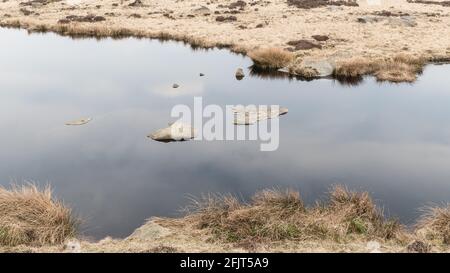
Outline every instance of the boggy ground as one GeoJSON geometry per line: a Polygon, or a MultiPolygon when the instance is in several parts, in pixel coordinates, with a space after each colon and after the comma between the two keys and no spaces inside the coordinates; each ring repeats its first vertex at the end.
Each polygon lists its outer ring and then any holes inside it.
{"type": "Polygon", "coordinates": [[[357,78],[368,74],[373,75],[378,79],[397,82],[414,81],[425,63],[450,60],[450,10],[449,1],[380,0],[359,1],[343,0],[165,0],[158,1],[136,0],[0,0],[0,26],[22,27],[31,31],[52,31],[71,36],[116,37],[133,36],[177,40],[186,42],[195,47],[227,47],[236,52],[250,55],[257,66],[267,69],[280,69],[284,72],[304,77],[332,76],[357,78]]]}
{"type": "Polygon", "coordinates": [[[124,239],[106,238],[97,242],[87,240],[77,233],[79,221],[63,203],[53,198],[49,189],[41,191],[32,185],[9,189],[0,188],[0,207],[2,211],[0,218],[0,252],[248,252],[422,252],[450,252],[450,206],[428,208],[413,227],[405,227],[395,220],[385,216],[380,208],[376,206],[367,192],[353,192],[341,186],[337,186],[330,190],[329,197],[310,206],[304,204],[299,193],[294,191],[264,190],[255,194],[249,202],[243,202],[230,195],[208,195],[195,201],[188,207],[185,216],[180,218],[152,218],[128,237],[124,239]]]}

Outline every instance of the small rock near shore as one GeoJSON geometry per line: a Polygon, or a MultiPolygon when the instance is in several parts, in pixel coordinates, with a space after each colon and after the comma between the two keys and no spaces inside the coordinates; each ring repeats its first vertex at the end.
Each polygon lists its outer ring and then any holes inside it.
{"type": "Polygon", "coordinates": [[[314,59],[306,58],[301,62],[301,67],[311,69],[317,72],[316,77],[328,77],[332,75],[333,74],[335,69],[335,65],[333,63],[326,59],[322,59],[318,60],[314,59]]]}
{"type": "Polygon", "coordinates": [[[426,253],[430,252],[431,248],[430,245],[422,241],[416,240],[415,240],[406,247],[406,251],[409,253],[426,253]]]}
{"type": "Polygon", "coordinates": [[[242,68],[238,68],[235,74],[236,79],[241,80],[242,80],[245,76],[244,72],[242,68]]]}
{"type": "Polygon", "coordinates": [[[381,248],[381,244],[379,242],[375,241],[369,241],[366,246],[366,250],[370,253],[381,253],[383,252],[379,249],[381,248]]]}
{"type": "Polygon", "coordinates": [[[141,0],[137,0],[129,4],[130,7],[143,7],[144,5],[142,1],[141,0]]]}

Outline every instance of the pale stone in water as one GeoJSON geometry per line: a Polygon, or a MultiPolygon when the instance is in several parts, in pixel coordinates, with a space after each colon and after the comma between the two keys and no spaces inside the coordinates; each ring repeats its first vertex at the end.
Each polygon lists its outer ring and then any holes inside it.
{"type": "Polygon", "coordinates": [[[66,123],[66,125],[71,126],[77,126],[86,124],[92,120],[92,118],[82,118],[82,119],[71,121],[66,123]]]}
{"type": "Polygon", "coordinates": [[[157,141],[179,141],[188,140],[196,137],[197,133],[197,130],[188,124],[179,122],[177,122],[169,124],[169,127],[157,130],[157,131],[149,135],[150,138],[157,141]]]}
{"type": "Polygon", "coordinates": [[[277,117],[288,113],[288,109],[283,107],[272,108],[270,107],[257,107],[248,106],[244,107],[235,107],[232,109],[234,114],[234,125],[249,125],[254,124],[260,121],[277,117]]]}

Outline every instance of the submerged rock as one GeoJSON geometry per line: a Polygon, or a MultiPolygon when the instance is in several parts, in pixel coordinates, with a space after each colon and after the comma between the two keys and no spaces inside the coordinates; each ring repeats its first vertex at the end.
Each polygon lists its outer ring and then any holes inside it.
{"type": "Polygon", "coordinates": [[[65,123],[65,125],[72,126],[77,126],[86,124],[92,120],[92,118],[83,118],[81,119],[72,121],[65,123]]]}
{"type": "Polygon", "coordinates": [[[147,136],[154,140],[163,142],[180,141],[184,141],[189,140],[195,138],[197,134],[197,130],[188,124],[179,122],[175,122],[173,123],[169,123],[169,127],[157,130],[157,131],[147,136]]]}
{"type": "Polygon", "coordinates": [[[242,68],[238,68],[235,74],[236,79],[241,80],[242,80],[245,76],[244,72],[242,68]]]}
{"type": "Polygon", "coordinates": [[[278,116],[283,115],[288,113],[288,109],[281,107],[264,107],[248,106],[244,107],[233,107],[234,119],[234,125],[249,125],[254,124],[260,121],[278,117],[278,116]]]}

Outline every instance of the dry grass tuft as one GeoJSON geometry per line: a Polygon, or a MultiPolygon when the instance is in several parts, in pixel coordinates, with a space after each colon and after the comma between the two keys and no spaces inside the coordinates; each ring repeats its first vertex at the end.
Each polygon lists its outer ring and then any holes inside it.
{"type": "Polygon", "coordinates": [[[358,193],[349,191],[342,187],[335,187],[331,193],[328,203],[318,203],[311,207],[305,207],[298,192],[288,190],[284,192],[273,190],[267,190],[257,193],[248,204],[242,203],[232,196],[209,196],[195,203],[196,210],[191,214],[187,216],[198,228],[207,229],[216,239],[228,242],[242,243],[249,242],[270,242],[286,240],[327,240],[346,241],[359,236],[364,239],[375,238],[382,240],[396,239],[400,240],[404,230],[397,221],[385,220],[381,211],[374,204],[368,193],[358,193]]]}
{"type": "Polygon", "coordinates": [[[351,59],[340,62],[337,66],[335,72],[336,76],[340,77],[349,78],[353,78],[360,77],[366,75],[373,74],[376,69],[374,62],[364,58],[356,57],[351,59]]]}
{"type": "Polygon", "coordinates": [[[0,245],[8,246],[25,245],[33,245],[56,244],[61,243],[67,238],[75,236],[78,225],[78,221],[71,215],[71,210],[66,207],[59,201],[53,199],[51,189],[47,187],[41,191],[35,186],[30,184],[25,186],[13,186],[10,190],[0,187],[0,245]]]}
{"type": "Polygon", "coordinates": [[[425,212],[419,220],[417,226],[417,230],[423,231],[426,239],[430,240],[447,245],[450,245],[450,203],[445,206],[441,207],[436,206],[434,207],[430,207],[424,208],[425,212]]]}
{"type": "Polygon", "coordinates": [[[345,232],[347,234],[355,233],[364,234],[378,238],[387,239],[391,239],[395,238],[400,239],[402,228],[396,220],[390,219],[386,220],[381,209],[377,208],[370,196],[367,192],[358,192],[350,191],[342,186],[337,186],[330,192],[330,199],[327,210],[332,211],[334,215],[337,218],[336,223],[345,223],[347,224],[345,232]]]}
{"type": "Polygon", "coordinates": [[[259,49],[255,50],[249,52],[248,55],[253,61],[256,67],[263,69],[277,69],[285,67],[291,62],[294,58],[292,53],[278,48],[267,48],[263,49],[259,49]]]}
{"type": "Polygon", "coordinates": [[[425,63],[423,59],[403,54],[399,54],[391,58],[382,59],[382,58],[371,60],[358,57],[342,61],[337,63],[337,67],[335,71],[335,76],[338,78],[359,78],[366,75],[374,75],[379,81],[402,82],[412,82],[416,80],[418,74],[420,74],[425,63]]]}

